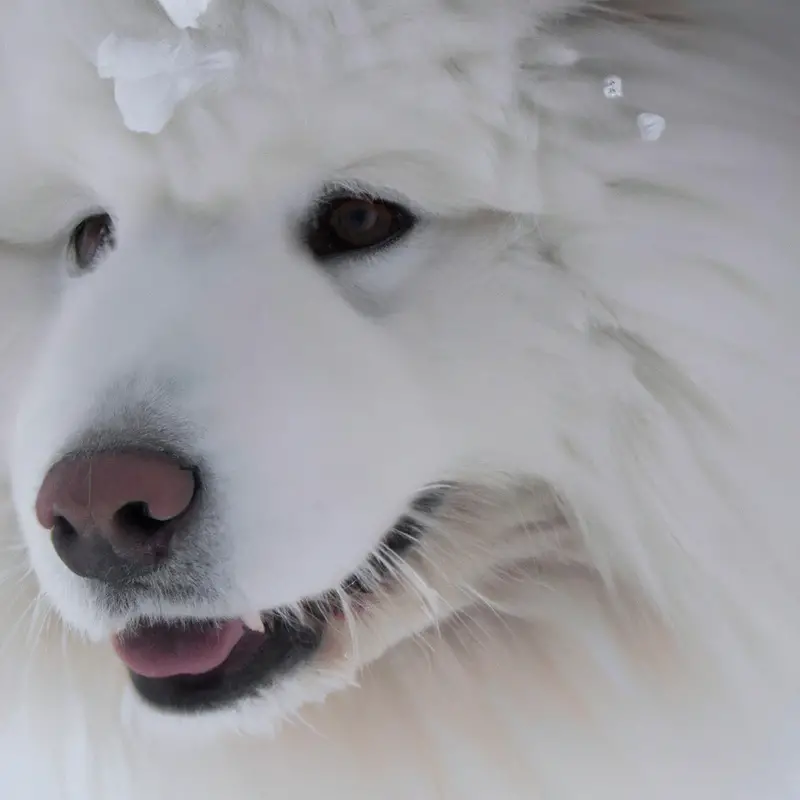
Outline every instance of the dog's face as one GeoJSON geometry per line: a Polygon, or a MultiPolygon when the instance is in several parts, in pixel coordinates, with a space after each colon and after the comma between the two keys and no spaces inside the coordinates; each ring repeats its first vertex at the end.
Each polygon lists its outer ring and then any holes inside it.
{"type": "Polygon", "coordinates": [[[634,192],[653,183],[652,163],[631,145],[596,83],[564,83],[562,99],[547,81],[575,55],[535,30],[539,14],[581,3],[362,2],[211,4],[195,56],[228,66],[179,103],[164,130],[151,136],[126,129],[112,82],[98,77],[97,49],[107,37],[169,43],[181,35],[156,4],[26,1],[0,11],[0,72],[25,76],[0,86],[0,244],[3,263],[2,436],[25,553],[45,599],[74,630],[114,645],[131,676],[140,710],[208,712],[209,718],[270,724],[355,678],[359,669],[401,641],[481,603],[512,613],[514,588],[525,585],[526,615],[569,602],[573,579],[651,604],[698,647],[716,647],[707,630],[720,630],[719,598],[747,583],[773,621],[796,582],[775,580],[771,557],[792,564],[793,544],[782,535],[778,483],[745,464],[793,464],[792,438],[763,422],[783,414],[780,392],[755,397],[754,360],[734,360],[754,348],[769,372],[772,317],[748,295],[741,262],[710,278],[704,260],[676,271],[672,233],[653,224],[665,203],[671,225],[695,231],[694,208],[654,191],[655,214],[634,192]],[[591,146],[572,154],[588,108],[636,159],[616,182],[591,146]],[[740,339],[738,315],[718,316],[712,342],[692,288],[700,278],[735,308],[750,308],[748,340],[740,339]],[[619,235],[604,228],[605,209],[628,227],[619,235]],[[770,544],[753,540],[748,520],[758,519],[770,544]],[[560,108],[571,103],[581,113],[560,125],[560,108]],[[736,424],[760,434],[725,438],[736,424]],[[663,239],[657,252],[636,233],[663,239]],[[608,250],[599,264],[594,242],[608,250]]]}
{"type": "Polygon", "coordinates": [[[106,35],[168,37],[178,32],[153,9],[98,22],[71,8],[67,35],[42,40],[42,52],[7,54],[28,75],[24,108],[13,87],[2,96],[11,116],[2,203],[5,271],[17,285],[2,300],[24,346],[15,345],[13,408],[7,412],[13,493],[27,551],[44,595],[70,625],[96,639],[112,637],[140,695],[159,710],[242,710],[265,697],[284,714],[295,701],[347,680],[388,647],[472,602],[482,579],[542,546],[528,526],[554,531],[562,516],[536,469],[553,460],[555,411],[572,393],[570,372],[551,355],[581,299],[536,253],[532,227],[525,220],[538,201],[534,120],[520,110],[514,18],[487,12],[465,16],[428,1],[420,18],[387,4],[359,11],[356,21],[308,9],[301,13],[257,2],[209,37],[209,51],[231,49],[237,62],[233,73],[184,102],[163,134],[145,137],[126,130],[109,84],[85,55],[106,35]],[[304,689],[274,702],[284,683],[304,689]],[[353,45],[345,34],[358,23],[353,45]]]}

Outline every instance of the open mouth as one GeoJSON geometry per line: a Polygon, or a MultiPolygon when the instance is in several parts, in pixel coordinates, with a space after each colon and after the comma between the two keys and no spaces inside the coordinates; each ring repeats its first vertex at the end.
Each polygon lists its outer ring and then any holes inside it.
{"type": "Polygon", "coordinates": [[[134,687],[145,701],[157,707],[177,711],[200,711],[223,707],[254,695],[297,665],[310,658],[322,642],[325,625],[321,617],[307,615],[303,624],[288,621],[273,613],[263,620],[264,631],[249,629],[242,620],[186,620],[139,626],[114,637],[114,648],[129,670],[134,687]]]}
{"type": "MultiPolygon", "coordinates": [[[[237,619],[181,620],[133,624],[113,638],[114,649],[129,671],[135,689],[146,702],[165,710],[189,712],[214,710],[254,696],[294,668],[309,660],[322,644],[328,620],[341,615],[343,597],[368,598],[380,584],[390,577],[388,565],[403,557],[418,541],[424,529],[417,516],[403,516],[363,566],[336,590],[300,604],[299,613],[284,613],[277,609],[237,619]]],[[[411,506],[417,514],[431,513],[441,500],[443,489],[437,488],[423,494],[411,506]]]]}

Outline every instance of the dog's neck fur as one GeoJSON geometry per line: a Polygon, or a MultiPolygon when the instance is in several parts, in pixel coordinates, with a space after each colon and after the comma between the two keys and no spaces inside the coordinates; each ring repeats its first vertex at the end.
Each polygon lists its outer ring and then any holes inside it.
{"type": "MultiPolygon", "coordinates": [[[[761,709],[757,695],[734,697],[707,665],[683,655],[663,626],[618,615],[590,583],[568,586],[573,608],[556,602],[547,610],[537,595],[535,615],[524,584],[503,598],[510,613],[477,612],[399,647],[363,674],[358,685],[309,706],[272,736],[251,736],[246,732],[208,738],[200,717],[191,739],[145,735],[125,713],[126,678],[108,651],[65,641],[56,626],[41,633],[23,681],[15,681],[13,697],[3,691],[5,718],[0,759],[4,784],[14,786],[19,800],[64,797],[129,799],[178,796],[198,798],[272,796],[339,800],[356,797],[480,800],[540,797],[618,799],[671,800],[679,789],[682,798],[747,798],[747,788],[758,785],[761,797],[769,797],[762,772],[780,756],[782,720],[761,709]]],[[[770,771],[770,779],[781,780],[781,772],[770,771]]]]}

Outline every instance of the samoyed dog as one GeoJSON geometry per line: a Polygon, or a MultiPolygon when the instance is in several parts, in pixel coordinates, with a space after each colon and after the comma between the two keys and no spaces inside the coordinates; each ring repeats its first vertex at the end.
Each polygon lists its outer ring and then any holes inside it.
{"type": "Polygon", "coordinates": [[[735,800],[796,797],[800,686],[800,8],[794,0],[5,0],[0,11],[0,456],[0,795],[17,800],[375,800],[735,800]]]}

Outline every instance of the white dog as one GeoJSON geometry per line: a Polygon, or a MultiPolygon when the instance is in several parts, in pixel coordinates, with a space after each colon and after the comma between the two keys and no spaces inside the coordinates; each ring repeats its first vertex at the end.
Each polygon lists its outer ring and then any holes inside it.
{"type": "Polygon", "coordinates": [[[4,502],[0,564],[0,796],[17,800],[251,800],[729,800],[791,797],[800,665],[800,175],[799,6],[792,0],[7,0],[0,10],[0,445],[4,502]]]}

